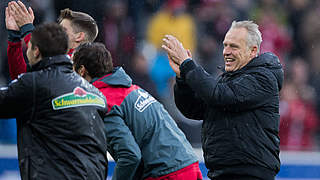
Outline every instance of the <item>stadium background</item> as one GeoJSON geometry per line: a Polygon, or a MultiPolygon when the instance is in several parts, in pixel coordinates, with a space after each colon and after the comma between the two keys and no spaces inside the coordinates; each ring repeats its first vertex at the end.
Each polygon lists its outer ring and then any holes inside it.
{"type": "MultiPolygon", "coordinates": [[[[36,18],[34,24],[56,20],[60,10],[68,7],[73,10],[86,12],[93,16],[98,23],[100,32],[96,41],[104,43],[111,52],[114,60],[114,65],[121,65],[132,77],[134,82],[148,91],[164,104],[179,126],[185,133],[188,139],[198,153],[204,177],[206,170],[202,162],[200,136],[201,121],[194,121],[184,118],[175,107],[172,95],[172,85],[174,81],[174,74],[168,64],[166,54],[159,48],[164,34],[174,34],[183,42],[184,46],[192,51],[194,59],[212,74],[220,73],[216,67],[223,64],[222,53],[222,41],[227,30],[233,20],[252,20],[259,24],[263,39],[261,52],[271,51],[279,56],[285,70],[285,82],[281,94],[280,111],[281,115],[280,130],[282,167],[277,179],[320,179],[320,156],[319,149],[320,145],[319,128],[320,102],[320,63],[319,59],[320,51],[320,0],[143,0],[48,0],[22,0],[26,5],[31,6],[34,10],[36,18]]],[[[0,120],[0,180],[18,180],[18,164],[16,158],[16,138],[15,119],[0,120]]],[[[4,10],[9,0],[0,0],[0,85],[4,86],[10,82],[6,55],[7,37],[4,20],[4,10]]],[[[110,160],[110,168],[115,164],[110,160]]],[[[112,170],[111,168],[108,173],[111,177],[112,170]]]]}

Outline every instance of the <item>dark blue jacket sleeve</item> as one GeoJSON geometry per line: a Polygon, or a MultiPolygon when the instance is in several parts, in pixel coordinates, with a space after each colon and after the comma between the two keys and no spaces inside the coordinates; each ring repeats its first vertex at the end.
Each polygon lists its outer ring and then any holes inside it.
{"type": "Polygon", "coordinates": [[[176,106],[185,117],[192,119],[202,120],[206,107],[203,100],[198,97],[197,96],[195,92],[185,83],[183,79],[177,78],[176,79],[176,83],[174,87],[174,98],[176,106]]]}
{"type": "Polygon", "coordinates": [[[141,160],[141,153],[140,149],[133,136],[130,130],[125,123],[117,106],[114,106],[108,114],[104,120],[107,139],[108,148],[108,152],[109,152],[116,162],[116,167],[115,167],[112,179],[115,180],[128,180],[133,179],[141,160]]]}
{"type": "MultiPolygon", "coordinates": [[[[24,110],[29,109],[24,107],[27,107],[32,106],[32,95],[33,97],[32,90],[32,79],[25,76],[22,77],[17,79],[11,82],[8,87],[1,87],[0,90],[0,118],[13,118],[17,117],[21,114],[22,114],[24,110]]],[[[29,75],[31,74],[26,75],[29,76],[29,75]]]]}
{"type": "Polygon", "coordinates": [[[264,105],[268,102],[268,98],[273,98],[271,97],[277,95],[278,91],[276,91],[277,87],[277,80],[275,76],[273,76],[271,72],[263,68],[260,69],[251,73],[244,73],[236,78],[224,83],[218,83],[217,79],[209,74],[201,67],[196,65],[193,61],[190,61],[182,67],[182,71],[185,76],[185,81],[188,86],[207,104],[214,107],[226,108],[230,111],[239,111],[253,109],[264,105]]]}

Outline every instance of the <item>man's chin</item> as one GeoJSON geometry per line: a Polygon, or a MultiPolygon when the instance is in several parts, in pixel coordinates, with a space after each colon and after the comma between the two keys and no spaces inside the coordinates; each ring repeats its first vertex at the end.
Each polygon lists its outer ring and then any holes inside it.
{"type": "Polygon", "coordinates": [[[230,72],[233,71],[233,68],[225,66],[225,70],[226,72],[230,72]]]}

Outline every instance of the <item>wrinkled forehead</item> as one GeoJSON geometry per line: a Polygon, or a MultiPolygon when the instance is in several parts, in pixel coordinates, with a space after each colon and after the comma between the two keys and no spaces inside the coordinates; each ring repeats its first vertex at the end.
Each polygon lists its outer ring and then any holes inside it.
{"type": "Polygon", "coordinates": [[[229,29],[225,36],[224,43],[237,42],[239,43],[242,42],[246,43],[248,38],[248,33],[246,29],[244,28],[233,28],[229,29]]]}

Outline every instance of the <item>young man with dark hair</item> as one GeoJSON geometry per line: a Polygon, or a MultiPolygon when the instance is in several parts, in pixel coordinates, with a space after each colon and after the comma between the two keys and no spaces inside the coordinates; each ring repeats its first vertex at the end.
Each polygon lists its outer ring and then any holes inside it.
{"type": "MultiPolygon", "coordinates": [[[[30,57],[29,54],[31,51],[36,49],[38,47],[39,51],[43,57],[49,57],[54,56],[58,54],[64,54],[66,53],[66,49],[68,49],[68,44],[65,43],[65,37],[59,34],[63,34],[60,32],[61,28],[56,28],[55,26],[51,25],[51,26],[47,25],[47,26],[40,27],[34,31],[33,32],[33,36],[29,42],[30,48],[28,48],[27,52],[27,56],[30,57]]],[[[32,58],[28,60],[32,61],[32,58]]],[[[30,63],[31,65],[34,63],[30,63]]]]}
{"type": "Polygon", "coordinates": [[[172,180],[201,180],[202,176],[198,165],[197,158],[190,144],[183,133],[177,126],[175,122],[161,104],[147,92],[138,86],[132,84],[131,78],[119,67],[113,68],[112,59],[110,54],[103,44],[99,43],[82,44],[76,50],[73,57],[73,63],[74,70],[100,90],[105,96],[107,100],[108,110],[108,114],[105,120],[105,129],[107,138],[108,150],[117,163],[113,175],[113,180],[130,180],[134,179],[159,180],[163,179],[172,180]]]}
{"type": "Polygon", "coordinates": [[[0,118],[16,118],[18,130],[18,155],[20,171],[22,180],[36,179],[43,180],[72,179],[95,180],[105,180],[107,160],[106,155],[107,150],[106,137],[104,131],[103,119],[107,111],[105,97],[93,86],[86,81],[73,71],[71,62],[66,53],[68,49],[68,38],[66,33],[62,27],[56,23],[39,25],[32,33],[32,37],[28,46],[27,55],[31,68],[29,72],[22,75],[11,83],[8,88],[0,88],[0,118]]]}
{"type": "MultiPolygon", "coordinates": [[[[73,11],[67,8],[67,9],[62,10],[58,19],[58,23],[67,29],[67,33],[69,29],[73,31],[70,33],[68,33],[69,39],[69,41],[71,41],[77,42],[77,39],[73,40],[69,37],[80,33],[80,36],[84,36],[83,40],[82,38],[80,42],[80,43],[85,42],[93,42],[96,38],[98,34],[98,27],[94,19],[86,13],[73,11]],[[67,28],[68,27],[72,27],[71,28],[67,28]]],[[[70,48],[75,48],[80,44],[78,43],[72,46],[71,44],[70,48]]]]}
{"type": "MultiPolygon", "coordinates": [[[[8,49],[7,49],[9,69],[11,79],[16,79],[20,73],[24,73],[28,71],[28,67],[24,59],[22,49],[22,44],[21,39],[23,39],[27,45],[31,37],[31,33],[35,27],[33,25],[34,15],[32,10],[29,6],[28,10],[25,5],[20,1],[10,1],[6,10],[6,27],[8,31],[8,49]]],[[[89,15],[85,13],[80,12],[76,12],[69,9],[62,10],[58,20],[59,24],[64,27],[68,35],[69,41],[68,45],[69,45],[68,55],[71,57],[73,50],[77,47],[82,43],[89,42],[93,42],[97,36],[98,32],[98,27],[94,19],[89,15]]]]}

